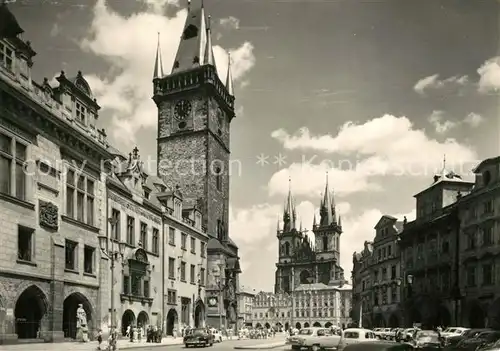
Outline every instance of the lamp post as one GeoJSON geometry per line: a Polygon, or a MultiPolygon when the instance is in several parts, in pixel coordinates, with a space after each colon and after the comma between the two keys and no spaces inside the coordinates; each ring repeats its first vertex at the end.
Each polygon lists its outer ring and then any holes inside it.
{"type": "MultiPolygon", "coordinates": [[[[101,253],[110,260],[111,266],[110,265],[111,273],[111,327],[112,332],[115,330],[116,326],[115,294],[114,287],[115,284],[114,279],[114,275],[115,261],[124,257],[125,243],[121,241],[117,243],[113,240],[105,236],[98,236],[101,253]],[[117,245],[117,252],[115,245],[117,245]]],[[[109,218],[108,221],[111,226],[112,230],[116,230],[116,226],[118,223],[118,218],[109,218]]]]}
{"type": "Polygon", "coordinates": [[[412,305],[413,305],[412,301],[412,297],[413,293],[412,290],[412,286],[414,278],[414,276],[410,274],[409,273],[406,277],[407,289],[407,294],[409,309],[408,307],[409,313],[410,327],[413,326],[413,316],[412,305]]]}
{"type": "Polygon", "coordinates": [[[218,307],[219,313],[219,329],[222,330],[222,323],[223,303],[223,290],[225,283],[225,278],[222,273],[223,272],[224,264],[218,264],[219,270],[218,270],[214,268],[212,271],[217,289],[217,290],[219,297],[218,307]]]}

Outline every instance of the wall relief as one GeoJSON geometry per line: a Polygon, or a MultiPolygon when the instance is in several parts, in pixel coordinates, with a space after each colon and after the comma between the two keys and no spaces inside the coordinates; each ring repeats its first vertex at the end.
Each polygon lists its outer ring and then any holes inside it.
{"type": "Polygon", "coordinates": [[[58,208],[55,204],[41,200],[39,200],[39,222],[40,226],[53,230],[58,230],[58,208]]]}

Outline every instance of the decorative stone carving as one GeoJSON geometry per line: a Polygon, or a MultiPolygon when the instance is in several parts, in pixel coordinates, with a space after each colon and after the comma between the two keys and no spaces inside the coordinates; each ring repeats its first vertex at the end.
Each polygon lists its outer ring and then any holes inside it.
{"type": "Polygon", "coordinates": [[[58,230],[58,208],[55,204],[41,200],[39,200],[39,220],[40,226],[54,230],[58,230]]]}

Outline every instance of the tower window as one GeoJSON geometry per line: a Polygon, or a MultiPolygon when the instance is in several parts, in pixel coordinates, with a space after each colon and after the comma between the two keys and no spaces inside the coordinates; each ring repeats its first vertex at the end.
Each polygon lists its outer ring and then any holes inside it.
{"type": "Polygon", "coordinates": [[[222,172],[220,167],[218,167],[215,169],[216,177],[216,186],[219,191],[222,190],[222,172]]]}
{"type": "Polygon", "coordinates": [[[200,60],[198,56],[195,56],[193,60],[193,64],[199,64],[200,62],[200,60]]]}
{"type": "Polygon", "coordinates": [[[323,251],[328,251],[328,238],[327,236],[323,236],[322,241],[323,251]]]}
{"type": "Polygon", "coordinates": [[[285,255],[288,256],[290,255],[290,244],[291,243],[287,242],[285,244],[285,255]]]}

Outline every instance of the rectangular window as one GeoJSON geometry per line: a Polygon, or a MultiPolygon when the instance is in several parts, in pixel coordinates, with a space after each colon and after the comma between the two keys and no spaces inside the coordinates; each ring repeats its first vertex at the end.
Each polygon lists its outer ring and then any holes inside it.
{"type": "Polygon", "coordinates": [[[74,170],[68,170],[66,180],[66,215],[83,223],[90,225],[94,225],[94,212],[95,208],[94,197],[94,181],[87,176],[80,173],[77,177],[74,170]],[[76,209],[75,206],[75,201],[76,203],[76,209]]]}
{"type": "Polygon", "coordinates": [[[84,272],[88,274],[93,274],[94,272],[94,266],[95,248],[89,246],[85,246],[84,249],[84,272]]]}
{"type": "Polygon", "coordinates": [[[485,264],[482,266],[483,276],[483,285],[484,285],[488,286],[493,284],[493,266],[490,264],[485,264]]]}
{"type": "Polygon", "coordinates": [[[2,42],[1,44],[0,42],[0,65],[10,71],[13,72],[14,68],[14,63],[13,65],[14,59],[14,50],[2,42]]]}
{"type": "Polygon", "coordinates": [[[142,222],[140,224],[140,239],[143,249],[147,251],[148,250],[147,235],[147,224],[142,222]]]}
{"type": "Polygon", "coordinates": [[[130,277],[126,275],[124,275],[123,278],[123,294],[128,295],[130,294],[130,277]]]}
{"type": "Polygon", "coordinates": [[[190,245],[191,253],[195,254],[196,252],[196,239],[193,237],[191,237],[190,240],[190,245]]]}
{"type": "Polygon", "coordinates": [[[0,192],[14,196],[24,201],[26,197],[26,175],[24,171],[24,163],[26,159],[27,149],[26,145],[16,141],[8,136],[0,134],[0,192]],[[12,184],[15,183],[15,188],[12,190],[12,184]],[[12,168],[12,163],[14,163],[14,168],[12,168]]]}
{"type": "Polygon", "coordinates": [[[111,217],[112,219],[111,228],[112,238],[119,241],[121,237],[121,230],[120,232],[121,224],[121,215],[120,211],[116,209],[112,209],[112,213],[111,217]]]}
{"type": "Polygon", "coordinates": [[[175,259],[170,257],[169,256],[168,267],[168,275],[169,279],[175,279],[175,259]]]}
{"type": "Polygon", "coordinates": [[[156,254],[159,254],[159,229],[155,228],[153,228],[152,241],[152,252],[156,254]]]}
{"type": "Polygon", "coordinates": [[[484,246],[488,246],[493,245],[494,242],[493,231],[491,226],[487,226],[482,229],[483,235],[483,244],[484,246]]]}
{"type": "Polygon", "coordinates": [[[175,228],[171,227],[169,227],[169,244],[173,246],[175,246],[175,228]]]}
{"type": "Polygon", "coordinates": [[[180,272],[181,278],[180,276],[181,281],[186,282],[186,264],[185,262],[181,262],[180,272]]]}
{"type": "Polygon", "coordinates": [[[131,217],[132,216],[127,216],[127,244],[132,245],[134,245],[135,223],[135,218],[131,217]]]}
{"type": "Polygon", "coordinates": [[[75,242],[68,240],[66,240],[65,245],[65,268],[69,270],[76,270],[77,268],[77,250],[78,244],[75,242]]]}
{"type": "Polygon", "coordinates": [[[183,233],[181,233],[181,248],[182,250],[186,250],[187,244],[187,234],[183,233]]]}
{"type": "Polygon", "coordinates": [[[18,259],[23,261],[32,262],[34,254],[34,230],[26,227],[18,226],[18,259]]]}
{"type": "Polygon", "coordinates": [[[196,275],[195,272],[195,265],[192,265],[191,263],[190,268],[190,282],[191,284],[195,284],[196,275]]]}
{"type": "Polygon", "coordinates": [[[171,290],[169,289],[167,293],[167,303],[171,305],[174,304],[176,304],[177,296],[177,292],[175,290],[171,290]]]}
{"type": "Polygon", "coordinates": [[[132,272],[131,277],[131,294],[135,296],[142,296],[142,285],[142,279],[143,277],[141,273],[132,272]]]}
{"type": "Polygon", "coordinates": [[[200,285],[203,286],[205,285],[205,279],[206,273],[205,268],[200,268],[200,285]]]}
{"type": "Polygon", "coordinates": [[[206,244],[205,242],[201,242],[200,245],[200,255],[201,257],[205,257],[206,255],[206,244]]]}
{"type": "Polygon", "coordinates": [[[149,299],[150,295],[150,282],[147,280],[146,279],[143,283],[143,295],[144,297],[148,297],[149,299]]]}
{"type": "Polygon", "coordinates": [[[466,272],[467,278],[467,285],[470,287],[472,287],[476,285],[476,280],[475,271],[476,271],[475,267],[468,267],[466,272]]]}
{"type": "Polygon", "coordinates": [[[84,105],[78,101],[76,101],[76,117],[77,121],[83,124],[87,123],[86,122],[86,109],[84,105]]]}

